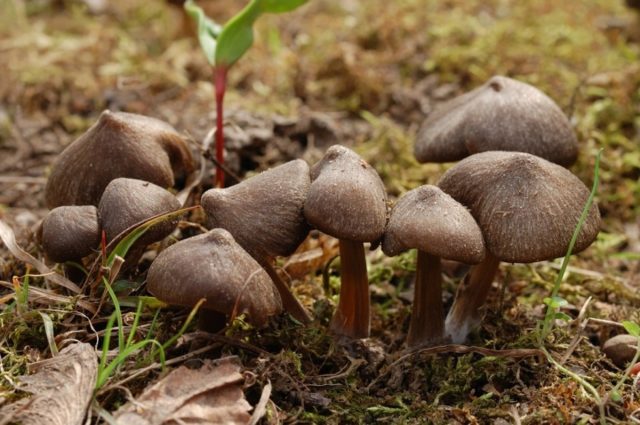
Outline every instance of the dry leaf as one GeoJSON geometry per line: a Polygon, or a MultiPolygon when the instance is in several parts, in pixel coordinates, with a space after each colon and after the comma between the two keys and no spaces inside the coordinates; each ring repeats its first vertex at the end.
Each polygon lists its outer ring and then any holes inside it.
{"type": "Polygon", "coordinates": [[[85,417],[88,405],[91,400],[97,376],[97,359],[94,348],[90,344],[84,343],[76,343],[66,347],[55,357],[30,365],[30,369],[36,372],[32,375],[20,377],[20,389],[33,394],[30,398],[26,398],[0,409],[1,424],[10,423],[19,423],[23,425],[38,425],[46,423],[52,425],[81,425],[85,417]]]}
{"type": "Polygon", "coordinates": [[[206,361],[200,369],[190,369],[183,366],[174,370],[165,377],[147,389],[135,400],[122,407],[115,415],[118,425],[174,425],[187,423],[191,425],[220,424],[230,425],[241,424],[249,424],[251,407],[244,397],[242,389],[244,378],[240,371],[240,367],[234,358],[223,358],[216,362],[206,361]]]}

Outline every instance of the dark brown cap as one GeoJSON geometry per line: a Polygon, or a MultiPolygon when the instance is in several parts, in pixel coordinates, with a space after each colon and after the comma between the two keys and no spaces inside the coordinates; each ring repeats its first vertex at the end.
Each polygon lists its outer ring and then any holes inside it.
{"type": "Polygon", "coordinates": [[[43,249],[46,255],[50,260],[60,263],[67,261],[76,261],[90,254],[93,249],[97,249],[99,244],[101,235],[96,206],[63,206],[54,209],[48,213],[42,224],[40,237],[43,249]]]}
{"type": "MultiPolygon", "coordinates": [[[[104,192],[98,207],[101,228],[105,231],[108,243],[110,242],[123,231],[134,225],[157,215],[178,210],[181,205],[175,196],[166,190],[152,183],[140,180],[127,178],[117,178],[109,183],[104,192]]],[[[147,245],[151,243],[162,239],[170,234],[176,227],[179,219],[175,218],[155,225],[150,229],[136,242],[137,246],[147,245]]]]}
{"type": "Polygon", "coordinates": [[[120,177],[135,178],[151,182],[165,188],[174,186],[174,173],[190,173],[194,166],[191,154],[184,140],[169,124],[153,118],[135,114],[105,111],[101,115],[98,121],[83,135],[67,147],[59,156],[52,169],[45,188],[46,205],[50,208],[62,205],[97,205],[104,190],[111,180],[120,177]]]}
{"type": "Polygon", "coordinates": [[[431,113],[423,123],[418,134],[414,152],[419,162],[442,162],[457,161],[471,154],[494,150],[527,152],[564,166],[569,166],[575,162],[578,152],[577,140],[570,123],[562,111],[553,100],[536,88],[528,84],[502,76],[494,76],[483,85],[446,103],[431,113]]]}
{"type": "MultiPolygon", "coordinates": [[[[502,261],[525,263],[553,259],[565,255],[571,238],[590,193],[589,189],[575,176],[564,168],[536,156],[524,153],[493,151],[473,155],[463,160],[447,171],[437,184],[440,188],[462,204],[468,207],[478,223],[483,233],[486,249],[502,261]]],[[[600,225],[600,213],[595,202],[591,208],[572,252],[577,253],[588,247],[598,234],[600,225]]]]}
{"type": "Polygon", "coordinates": [[[441,258],[458,261],[469,264],[479,263],[484,257],[484,244],[481,231],[474,219],[467,209],[437,187],[430,185],[424,185],[410,191],[403,195],[392,209],[388,224],[382,242],[382,251],[389,256],[395,256],[409,249],[417,249],[441,258]]]}
{"type": "Polygon", "coordinates": [[[202,196],[202,206],[207,214],[209,226],[213,228],[220,227],[228,230],[242,247],[260,261],[264,258],[277,255],[286,256],[291,255],[308,234],[309,228],[303,214],[303,207],[310,186],[309,167],[305,161],[298,159],[289,162],[254,176],[236,185],[223,189],[211,189],[202,196]]]}
{"type": "Polygon", "coordinates": [[[384,186],[377,172],[355,152],[341,145],[334,145],[329,148],[322,159],[311,168],[312,183],[304,207],[304,215],[311,225],[325,233],[337,238],[363,242],[379,241],[384,231],[387,215],[387,198],[384,186]]]}
{"type": "Polygon", "coordinates": [[[207,300],[203,307],[212,310],[230,315],[238,304],[237,314],[247,313],[249,322],[259,326],[266,324],[268,317],[280,313],[282,309],[281,300],[269,276],[252,257],[237,244],[229,232],[223,229],[215,229],[207,233],[180,241],[160,253],[150,267],[147,278],[148,291],[161,300],[171,304],[193,307],[202,297],[207,300]]]}

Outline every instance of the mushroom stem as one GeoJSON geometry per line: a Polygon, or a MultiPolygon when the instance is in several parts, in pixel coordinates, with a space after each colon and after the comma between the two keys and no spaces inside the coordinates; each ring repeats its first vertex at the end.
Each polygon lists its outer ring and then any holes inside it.
{"type": "Polygon", "coordinates": [[[443,339],[444,333],[444,315],[442,297],[442,283],[440,258],[418,249],[414,291],[414,298],[411,318],[407,340],[407,346],[412,347],[423,345],[431,345],[443,339]]]}
{"type": "Polygon", "coordinates": [[[501,261],[487,250],[485,258],[481,263],[472,267],[461,284],[458,287],[454,301],[446,320],[446,332],[451,338],[453,343],[463,343],[466,339],[469,333],[481,320],[480,308],[484,304],[489,292],[500,262],[501,261]]]}
{"type": "Polygon", "coordinates": [[[338,334],[353,338],[369,338],[370,326],[370,307],[369,288],[364,248],[362,242],[340,239],[339,244],[341,263],[341,285],[339,302],[330,325],[332,331],[338,334]]]}
{"type": "Polygon", "coordinates": [[[291,292],[287,284],[283,280],[274,268],[269,259],[261,262],[263,267],[271,278],[281,298],[284,309],[288,312],[297,320],[305,324],[310,323],[311,322],[311,318],[306,310],[295,297],[291,292]]]}

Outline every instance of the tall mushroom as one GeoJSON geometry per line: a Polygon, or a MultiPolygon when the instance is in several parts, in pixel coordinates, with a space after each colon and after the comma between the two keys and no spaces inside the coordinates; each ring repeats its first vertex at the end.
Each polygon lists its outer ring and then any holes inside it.
{"type": "Polygon", "coordinates": [[[237,244],[229,232],[223,229],[214,229],[207,233],[183,240],[162,251],[150,266],[147,277],[147,289],[157,298],[170,304],[192,307],[202,298],[206,299],[203,308],[228,315],[246,313],[248,322],[260,327],[265,325],[269,317],[282,311],[281,301],[268,275],[256,261],[237,244]]]}
{"type": "Polygon", "coordinates": [[[409,347],[433,344],[444,341],[444,317],[442,294],[441,258],[472,264],[478,263],[483,259],[485,252],[482,234],[476,222],[466,208],[435,186],[425,185],[409,191],[401,197],[391,211],[389,222],[382,241],[382,251],[389,256],[395,256],[409,249],[418,249],[412,313],[407,341],[409,347]]]}
{"type": "Polygon", "coordinates": [[[563,166],[569,166],[576,161],[578,150],[577,141],[570,123],[562,111],[551,98],[533,86],[507,77],[494,76],[481,86],[446,103],[432,112],[423,123],[418,133],[414,153],[419,162],[442,162],[457,161],[475,153],[495,150],[524,152],[536,155],[563,166]]]}
{"type": "MultiPolygon", "coordinates": [[[[493,151],[474,155],[463,160],[447,171],[437,184],[440,188],[462,204],[468,207],[482,230],[487,251],[485,258],[479,265],[473,267],[458,288],[454,302],[446,321],[446,329],[455,343],[465,341],[469,332],[480,320],[480,307],[484,304],[500,261],[524,263],[554,259],[565,255],[579,218],[589,196],[589,190],[580,180],[565,168],[533,155],[524,153],[493,151]]],[[[600,223],[600,215],[597,205],[593,204],[578,236],[572,253],[577,253],[587,248],[598,235],[600,223]]]]}
{"type": "Polygon", "coordinates": [[[236,185],[223,189],[212,189],[204,193],[201,202],[208,218],[208,223],[211,228],[219,227],[228,230],[237,242],[261,264],[272,278],[281,297],[285,308],[295,318],[305,323],[310,321],[309,315],[293,295],[288,287],[272,266],[273,256],[290,256],[305,238],[310,230],[304,218],[303,207],[310,186],[309,167],[305,161],[298,159],[286,163],[254,176],[236,185]]]}
{"type": "Polygon", "coordinates": [[[97,205],[106,186],[115,178],[126,177],[148,181],[165,188],[174,186],[174,174],[189,174],[193,169],[193,158],[183,138],[168,124],[157,119],[131,113],[111,112],[107,110],[102,113],[98,121],[84,134],[68,146],[59,156],[53,166],[45,187],[45,198],[48,209],[63,205],[97,205]]]}
{"type": "Polygon", "coordinates": [[[100,230],[96,206],[60,206],[49,212],[43,221],[38,233],[43,250],[50,260],[60,263],[68,261],[77,261],[90,254],[92,250],[98,248],[100,240],[100,230]]]}
{"type": "Polygon", "coordinates": [[[341,262],[341,283],[339,304],[331,322],[331,329],[338,334],[354,338],[365,338],[369,336],[370,326],[369,308],[370,304],[368,280],[363,243],[378,241],[383,235],[387,217],[386,192],[383,184],[376,171],[353,151],[341,145],[334,145],[328,149],[324,156],[311,170],[312,181],[304,208],[304,214],[307,220],[312,226],[329,235],[338,238],[341,262]]]}

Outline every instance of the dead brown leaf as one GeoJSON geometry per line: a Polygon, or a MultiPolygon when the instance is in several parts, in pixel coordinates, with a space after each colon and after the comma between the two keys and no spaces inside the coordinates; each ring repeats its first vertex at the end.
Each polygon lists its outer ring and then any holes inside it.
{"type": "Polygon", "coordinates": [[[147,389],[135,400],[122,407],[115,415],[118,424],[127,425],[131,424],[142,425],[173,425],[187,423],[194,425],[225,424],[231,425],[238,424],[247,425],[251,419],[250,411],[251,407],[244,397],[242,389],[244,378],[240,371],[240,367],[235,358],[228,357],[215,361],[205,361],[201,369],[190,369],[183,366],[176,369],[147,389]]]}
{"type": "Polygon", "coordinates": [[[89,403],[92,397],[97,375],[97,359],[94,348],[90,344],[84,343],[76,343],[66,347],[55,357],[31,365],[30,369],[36,373],[20,378],[20,389],[33,394],[30,398],[22,399],[0,409],[0,425],[8,423],[19,423],[25,425],[37,425],[45,423],[53,425],[81,425],[84,420],[89,403]]]}

